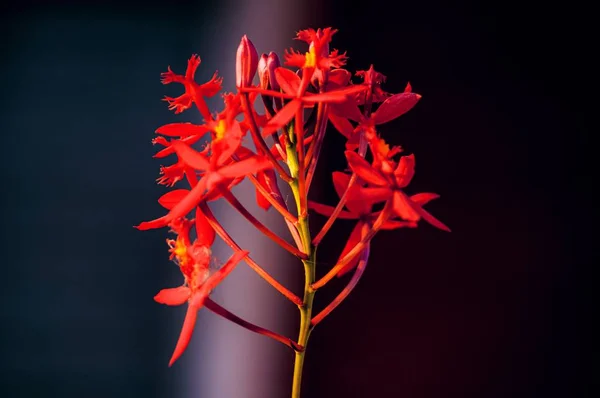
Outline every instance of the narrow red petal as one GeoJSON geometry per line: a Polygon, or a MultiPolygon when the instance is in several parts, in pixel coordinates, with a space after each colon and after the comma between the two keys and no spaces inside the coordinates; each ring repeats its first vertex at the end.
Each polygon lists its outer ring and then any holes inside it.
{"type": "Polygon", "coordinates": [[[170,219],[166,216],[164,216],[157,219],[151,221],[145,222],[140,223],[139,225],[135,227],[139,230],[146,230],[160,228],[167,226],[170,221],[170,219]]]}
{"type": "Polygon", "coordinates": [[[190,295],[190,289],[184,285],[179,287],[175,288],[162,289],[154,298],[155,301],[159,303],[174,306],[180,305],[185,303],[189,299],[190,295]]]}
{"type": "Polygon", "coordinates": [[[159,204],[169,210],[170,210],[186,196],[190,191],[186,189],[176,189],[165,194],[158,199],[159,204]]]}
{"type": "Polygon", "coordinates": [[[210,166],[209,160],[203,155],[196,151],[186,144],[180,141],[173,141],[172,145],[175,151],[181,160],[188,165],[193,168],[199,170],[207,170],[210,166]]]}
{"type": "Polygon", "coordinates": [[[275,68],[275,77],[279,85],[284,92],[290,95],[297,95],[298,91],[301,81],[300,77],[290,70],[286,68],[282,67],[275,68]]]}
{"type": "Polygon", "coordinates": [[[195,228],[196,226],[197,237],[196,242],[204,246],[210,246],[214,243],[215,237],[215,231],[208,221],[205,215],[200,211],[199,207],[196,207],[195,228]]]}
{"type": "MultiPolygon", "coordinates": [[[[280,191],[277,182],[277,177],[273,169],[267,169],[257,174],[257,180],[273,198],[277,199],[280,195],[280,191]]],[[[256,198],[258,206],[266,210],[267,210],[271,207],[271,203],[266,199],[260,191],[256,190],[256,198]]]]}
{"type": "MultiPolygon", "coordinates": [[[[352,231],[344,248],[338,259],[338,262],[346,256],[361,240],[361,232],[365,224],[360,220],[356,225],[352,231]]],[[[338,271],[337,276],[341,277],[356,266],[360,257],[360,251],[353,259],[342,268],[338,271]]]]}
{"type": "Polygon", "coordinates": [[[439,195],[434,193],[421,193],[413,195],[410,197],[411,201],[412,201],[420,206],[422,206],[426,204],[432,200],[439,198],[439,195]]]}
{"type": "Polygon", "coordinates": [[[360,156],[355,152],[351,151],[344,151],[349,165],[353,172],[357,174],[361,178],[365,181],[374,185],[383,186],[388,185],[388,182],[382,174],[376,169],[371,166],[365,159],[360,156]]]}
{"type": "Polygon", "coordinates": [[[350,181],[351,176],[347,174],[342,172],[337,171],[332,173],[332,177],[334,188],[337,194],[340,199],[342,197],[350,181]]]}
{"type": "Polygon", "coordinates": [[[397,118],[407,112],[414,107],[421,97],[420,95],[413,93],[400,93],[387,98],[380,106],[374,114],[374,118],[375,124],[382,124],[397,118]]]}
{"type": "Polygon", "coordinates": [[[186,215],[199,204],[205,192],[206,186],[206,178],[202,178],[194,188],[178,203],[171,210],[167,216],[168,220],[169,221],[186,215]]]}
{"type": "Polygon", "coordinates": [[[220,175],[226,178],[234,178],[256,173],[257,172],[269,168],[273,166],[269,159],[265,157],[261,156],[255,156],[236,162],[231,165],[225,166],[220,168],[218,172],[220,175]]]}
{"type": "MultiPolygon", "coordinates": [[[[325,216],[329,216],[333,213],[334,207],[317,203],[318,202],[308,201],[308,207],[313,210],[317,213],[325,216]]],[[[343,219],[356,219],[360,217],[356,214],[353,214],[349,212],[343,210],[339,213],[338,218],[343,219]]]]}
{"type": "Polygon", "coordinates": [[[387,220],[382,224],[381,229],[384,230],[394,230],[400,228],[414,228],[418,227],[416,222],[404,221],[391,220],[387,220]]]}
{"type": "Polygon", "coordinates": [[[328,115],[329,120],[336,129],[338,131],[348,139],[353,135],[354,128],[349,121],[345,117],[341,117],[336,115],[330,112],[328,115]]]}
{"type": "Polygon", "coordinates": [[[297,99],[294,99],[284,106],[267,124],[262,131],[262,136],[267,137],[279,129],[285,126],[295,115],[298,110],[302,105],[301,101],[297,99]]]}
{"type": "Polygon", "coordinates": [[[438,220],[428,212],[417,205],[414,205],[415,209],[420,216],[426,221],[433,226],[439,229],[443,230],[447,232],[451,232],[450,228],[448,227],[440,221],[438,220]]]}
{"type": "Polygon", "coordinates": [[[392,196],[393,192],[390,188],[386,187],[367,188],[354,185],[349,189],[348,196],[348,201],[364,202],[368,204],[372,204],[377,203],[388,200],[392,196]]]}
{"type": "Polygon", "coordinates": [[[181,356],[189,344],[194,330],[197,317],[197,312],[199,309],[189,304],[186,315],[179,338],[172,356],[169,363],[169,366],[172,366],[175,361],[181,356]]]}
{"type": "Polygon", "coordinates": [[[166,136],[177,137],[186,137],[194,135],[203,135],[209,131],[210,131],[206,126],[202,125],[196,125],[189,123],[172,123],[159,127],[155,132],[166,136]]]}

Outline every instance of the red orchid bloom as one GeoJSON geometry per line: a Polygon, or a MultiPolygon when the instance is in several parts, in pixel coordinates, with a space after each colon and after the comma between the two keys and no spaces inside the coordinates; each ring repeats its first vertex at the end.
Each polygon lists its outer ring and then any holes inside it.
{"type": "Polygon", "coordinates": [[[191,210],[198,205],[205,195],[207,188],[209,192],[218,184],[227,184],[237,178],[272,167],[270,161],[264,157],[256,155],[231,164],[231,157],[241,145],[242,133],[239,123],[234,119],[229,127],[224,120],[220,120],[215,130],[215,138],[210,145],[211,154],[209,159],[205,154],[196,151],[181,141],[173,141],[171,144],[178,156],[187,166],[204,173],[201,179],[177,205],[173,207],[167,215],[151,221],[142,223],[136,228],[143,230],[165,227],[173,220],[184,216],[191,210]]]}
{"type": "Polygon", "coordinates": [[[207,82],[203,84],[196,83],[194,79],[195,73],[201,62],[199,55],[193,55],[188,61],[186,72],[184,76],[176,74],[168,66],[168,71],[161,74],[163,84],[178,83],[183,84],[186,92],[180,96],[175,98],[167,96],[163,99],[169,103],[169,109],[175,111],[175,113],[181,113],[191,107],[194,102],[200,112],[207,121],[211,118],[209,109],[203,97],[211,98],[221,90],[222,82],[222,78],[217,77],[217,72],[215,72],[212,78],[207,82]]]}
{"type": "MultiPolygon", "coordinates": [[[[206,299],[214,288],[221,282],[248,253],[247,251],[236,251],[226,263],[217,271],[211,275],[209,268],[211,257],[211,246],[215,237],[214,232],[206,220],[196,223],[198,238],[191,244],[189,234],[192,222],[185,219],[178,219],[171,224],[173,231],[178,235],[176,240],[167,239],[172,259],[176,261],[184,277],[184,285],[179,287],[163,289],[154,297],[155,301],[164,304],[174,306],[188,303],[188,308],[179,338],[168,366],[170,366],[183,354],[191,339],[195,325],[198,311],[202,308],[206,299]]],[[[199,212],[197,216],[203,216],[199,212]]]]}
{"type": "Polygon", "coordinates": [[[402,156],[397,164],[389,157],[382,159],[383,155],[378,156],[379,160],[378,167],[374,167],[353,151],[345,151],[346,157],[349,165],[353,172],[371,186],[367,188],[357,189],[352,187],[349,196],[352,200],[362,200],[373,203],[392,200],[394,213],[403,220],[407,221],[416,222],[422,218],[435,227],[449,232],[451,230],[425,210],[416,202],[405,194],[402,189],[409,184],[414,174],[415,155],[402,156]]]}
{"type": "MultiPolygon", "coordinates": [[[[362,239],[373,225],[381,211],[373,212],[372,208],[373,203],[361,200],[349,200],[344,203],[347,210],[343,210],[339,213],[338,218],[343,219],[354,219],[358,221],[351,233],[343,250],[338,259],[338,262],[348,254],[362,239]]],[[[340,172],[333,172],[333,183],[337,194],[341,199],[350,181],[350,175],[340,172]]],[[[415,228],[418,223],[410,221],[401,221],[389,219],[382,224],[381,229],[386,230],[392,230],[404,227],[408,227],[415,228]]],[[[331,216],[334,211],[333,207],[309,201],[309,207],[318,213],[325,216],[331,216]]],[[[422,206],[438,196],[433,194],[418,194],[412,196],[411,199],[422,206]]],[[[341,277],[357,265],[360,257],[357,252],[356,257],[339,271],[337,276],[341,277]]],[[[355,196],[361,197],[362,192],[365,188],[355,184],[355,196]]],[[[365,247],[368,251],[369,244],[365,247]]]]}
{"type": "Polygon", "coordinates": [[[346,57],[345,53],[341,54],[336,50],[329,52],[329,45],[333,35],[338,31],[329,27],[324,29],[310,29],[302,30],[297,33],[297,39],[306,42],[309,46],[309,51],[304,55],[292,49],[285,52],[285,64],[291,66],[303,69],[303,77],[306,81],[317,80],[321,84],[327,81],[327,75],[331,68],[339,68],[345,65],[346,57]]]}

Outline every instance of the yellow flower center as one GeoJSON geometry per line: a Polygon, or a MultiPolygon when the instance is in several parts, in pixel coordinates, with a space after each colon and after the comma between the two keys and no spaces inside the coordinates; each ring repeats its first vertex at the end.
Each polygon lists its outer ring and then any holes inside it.
{"type": "Polygon", "coordinates": [[[215,134],[216,136],[215,141],[221,140],[225,135],[226,129],[226,124],[225,120],[220,120],[217,124],[217,125],[214,129],[215,134]]]}
{"type": "Polygon", "coordinates": [[[175,258],[180,266],[186,266],[188,261],[189,257],[187,253],[187,248],[183,240],[179,236],[174,242],[171,249],[172,254],[175,258]]]}
{"type": "Polygon", "coordinates": [[[305,55],[305,61],[304,68],[312,68],[316,66],[316,55],[314,47],[311,47],[307,53],[305,55]]]}

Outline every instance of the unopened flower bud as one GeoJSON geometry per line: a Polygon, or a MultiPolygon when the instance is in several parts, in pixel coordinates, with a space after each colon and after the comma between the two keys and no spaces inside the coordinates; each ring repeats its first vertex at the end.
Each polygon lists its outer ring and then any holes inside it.
{"type": "Polygon", "coordinates": [[[270,52],[267,59],[267,69],[269,76],[269,80],[272,90],[279,90],[280,88],[275,76],[275,70],[282,65],[281,64],[279,58],[275,52],[270,52]]]}
{"type": "Polygon", "coordinates": [[[237,50],[236,61],[236,87],[246,87],[251,85],[258,66],[258,54],[252,42],[244,35],[237,50]]]}
{"type": "Polygon", "coordinates": [[[269,74],[267,68],[267,63],[268,57],[267,55],[263,53],[260,58],[258,65],[259,85],[261,89],[268,89],[269,87],[269,74]]]}

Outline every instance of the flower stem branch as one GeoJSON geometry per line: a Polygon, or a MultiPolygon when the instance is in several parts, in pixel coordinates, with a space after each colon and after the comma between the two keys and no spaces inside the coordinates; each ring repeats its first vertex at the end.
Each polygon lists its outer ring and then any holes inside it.
{"type": "MultiPolygon", "coordinates": [[[[298,306],[302,305],[303,301],[297,296],[277,281],[267,272],[261,267],[248,255],[244,259],[249,266],[261,277],[288,299],[298,306]]],[[[216,219],[214,215],[206,203],[204,202],[199,204],[201,211],[205,216],[217,234],[231,247],[235,250],[241,250],[239,246],[224,229],[216,219]]]]}
{"type": "Polygon", "coordinates": [[[336,298],[311,320],[311,327],[313,328],[334,310],[342,301],[346,299],[358,283],[362,276],[367,265],[370,249],[368,245],[362,253],[357,267],[351,279],[348,284],[339,294],[336,298]]]}
{"type": "Polygon", "coordinates": [[[304,351],[294,353],[295,357],[292,390],[292,398],[300,398],[300,394],[305,353],[310,333],[310,322],[312,314],[312,309],[315,291],[311,286],[315,280],[316,256],[316,249],[312,246],[309,227],[307,209],[307,191],[300,186],[301,169],[298,166],[299,160],[298,151],[294,142],[290,142],[286,147],[288,158],[288,163],[293,179],[290,184],[297,206],[299,215],[298,226],[301,239],[306,253],[308,254],[309,258],[302,261],[305,273],[304,294],[301,307],[299,305],[300,313],[300,328],[297,342],[300,346],[304,347],[304,351]]]}
{"type": "Polygon", "coordinates": [[[243,93],[241,97],[244,113],[247,119],[250,123],[250,130],[254,140],[259,146],[265,156],[267,156],[274,166],[278,173],[284,181],[288,182],[292,181],[290,176],[278,161],[271,152],[269,148],[264,140],[261,135],[257,124],[251,109],[248,93],[243,93]]]}
{"type": "Polygon", "coordinates": [[[235,209],[256,228],[284,249],[299,258],[304,260],[309,258],[306,254],[302,252],[280,237],[255,218],[231,192],[223,188],[219,189],[223,196],[231,205],[235,209]]]}
{"type": "Polygon", "coordinates": [[[213,312],[251,331],[271,338],[291,348],[296,352],[303,351],[304,347],[300,346],[294,341],[290,339],[272,331],[253,324],[237,316],[210,299],[208,297],[204,303],[204,306],[213,312]]]}
{"type": "Polygon", "coordinates": [[[319,280],[311,285],[312,289],[316,290],[323,286],[328,282],[345,266],[357,255],[364,250],[391,214],[392,210],[391,200],[386,202],[385,206],[379,215],[370,231],[363,237],[359,243],[355,246],[324,276],[319,280]]]}

